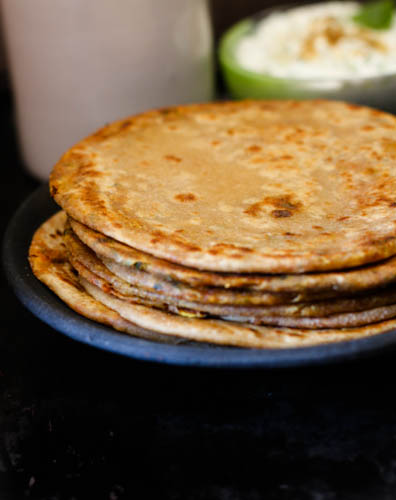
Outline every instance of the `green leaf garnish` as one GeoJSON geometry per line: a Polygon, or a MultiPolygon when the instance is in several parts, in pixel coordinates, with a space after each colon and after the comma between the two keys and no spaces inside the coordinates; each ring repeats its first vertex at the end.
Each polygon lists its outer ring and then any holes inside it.
{"type": "Polygon", "coordinates": [[[358,12],[353,18],[355,22],[365,27],[380,30],[389,29],[392,23],[394,12],[394,0],[374,0],[376,1],[371,1],[363,5],[358,12]]]}

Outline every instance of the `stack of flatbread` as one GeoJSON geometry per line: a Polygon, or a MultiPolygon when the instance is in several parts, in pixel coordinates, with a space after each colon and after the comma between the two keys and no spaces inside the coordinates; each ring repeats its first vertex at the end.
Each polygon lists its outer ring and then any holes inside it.
{"type": "Polygon", "coordinates": [[[63,209],[40,227],[33,238],[29,258],[34,274],[72,308],[87,317],[133,335],[168,341],[181,339],[255,348],[275,348],[320,344],[378,334],[396,327],[396,117],[367,107],[328,101],[247,101],[183,106],[147,112],[106,126],[67,151],[53,169],[50,180],[51,195],[63,209]]]}

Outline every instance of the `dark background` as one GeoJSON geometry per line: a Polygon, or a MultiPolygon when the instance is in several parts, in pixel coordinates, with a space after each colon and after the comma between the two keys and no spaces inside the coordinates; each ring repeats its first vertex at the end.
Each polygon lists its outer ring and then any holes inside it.
{"type": "MultiPolygon", "coordinates": [[[[390,500],[396,498],[396,354],[391,352],[364,360],[324,367],[260,372],[232,372],[179,368],[138,362],[94,349],[70,340],[43,324],[20,305],[2,275],[0,293],[1,314],[0,331],[0,500],[31,498],[43,500],[105,500],[156,498],[163,500],[287,500],[366,500],[390,500]]],[[[4,85],[0,93],[1,174],[0,229],[1,235],[18,205],[40,184],[23,172],[16,141],[11,94],[4,85]]],[[[260,9],[271,2],[215,0],[213,6],[216,36],[237,19],[260,9]]]]}

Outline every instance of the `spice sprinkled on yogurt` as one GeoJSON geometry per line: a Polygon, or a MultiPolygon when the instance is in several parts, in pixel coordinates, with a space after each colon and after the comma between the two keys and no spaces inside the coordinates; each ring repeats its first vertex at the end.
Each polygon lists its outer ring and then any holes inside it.
{"type": "Polygon", "coordinates": [[[236,57],[240,65],[247,70],[279,77],[287,77],[300,79],[317,78],[337,78],[346,79],[379,76],[396,72],[396,22],[393,20],[389,28],[380,30],[368,28],[357,23],[352,19],[359,12],[360,4],[353,2],[329,2],[321,4],[297,7],[281,12],[272,13],[257,24],[253,33],[241,39],[236,49],[236,57]]]}

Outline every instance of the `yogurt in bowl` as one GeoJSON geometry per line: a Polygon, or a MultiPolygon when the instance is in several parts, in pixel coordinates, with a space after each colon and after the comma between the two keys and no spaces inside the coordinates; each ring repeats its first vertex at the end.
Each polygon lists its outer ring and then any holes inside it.
{"type": "Polygon", "coordinates": [[[361,3],[345,1],[335,1],[316,4],[275,8],[265,13],[239,23],[228,31],[222,38],[219,50],[222,69],[230,93],[235,97],[270,98],[307,98],[318,97],[344,99],[375,106],[396,112],[396,19],[392,20],[388,29],[373,29],[356,22],[353,17],[360,11],[361,3]]]}

